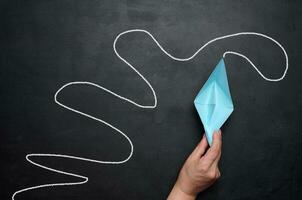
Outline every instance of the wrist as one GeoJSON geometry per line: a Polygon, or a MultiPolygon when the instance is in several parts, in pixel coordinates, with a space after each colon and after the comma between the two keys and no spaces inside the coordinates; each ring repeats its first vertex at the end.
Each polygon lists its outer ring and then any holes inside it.
{"type": "Polygon", "coordinates": [[[178,182],[179,181],[177,181],[174,186],[169,196],[168,195],[168,200],[195,200],[196,196],[196,195],[186,193],[186,192],[182,190],[178,182]]]}

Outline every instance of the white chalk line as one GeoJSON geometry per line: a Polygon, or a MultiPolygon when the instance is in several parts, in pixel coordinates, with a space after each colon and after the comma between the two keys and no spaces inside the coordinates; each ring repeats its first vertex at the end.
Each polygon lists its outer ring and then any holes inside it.
{"type": "Polygon", "coordinates": [[[42,165],[30,159],[36,157],[51,157],[64,158],[84,161],[101,164],[122,164],[128,161],[132,157],[134,148],[131,139],[122,131],[113,125],[101,119],[80,111],[74,108],[68,106],[60,102],[57,98],[61,91],[69,86],[74,85],[88,85],[96,87],[122,100],[132,104],[140,108],[148,109],[152,109],[156,108],[157,104],[157,98],[156,93],[152,86],[146,78],[131,64],[124,58],[120,55],[116,49],[116,44],[119,38],[124,35],[129,33],[138,32],[147,33],[161,50],[165,54],[172,59],[176,61],[188,61],[192,59],[201,51],[206,47],[212,43],[221,40],[234,37],[246,35],[252,35],[262,37],[270,40],[274,43],[279,47],[280,47],[285,57],[285,69],[281,77],[276,79],[272,78],[268,78],[264,75],[261,72],[250,59],[244,55],[237,52],[231,51],[226,51],[223,55],[224,58],[227,54],[232,54],[243,58],[248,61],[248,62],[264,80],[269,81],[281,81],[285,76],[288,70],[288,56],[283,46],[278,42],[274,39],[266,35],[260,33],[254,32],[241,32],[227,35],[215,38],[206,43],[197,50],[192,56],[185,58],[178,58],[173,56],[164,49],[149,31],[141,29],[132,29],[120,33],[116,37],[113,43],[113,49],[117,57],[121,60],[140,76],[144,82],[148,85],[152,93],[154,101],[153,105],[144,105],[137,102],[128,98],[118,94],[98,84],[86,81],[76,81],[67,83],[57,90],[54,96],[54,101],[60,106],[70,111],[91,119],[101,123],[111,128],[115,131],[120,134],[128,141],[130,146],[130,150],[129,154],[125,159],[116,161],[109,161],[98,160],[75,156],[70,155],[45,153],[35,153],[26,155],[26,160],[30,163],[40,168],[60,174],[66,175],[82,179],[82,181],[72,182],[67,182],[43,184],[35,186],[29,187],[16,191],[12,196],[12,200],[14,200],[17,195],[24,192],[36,189],[49,187],[79,185],[88,182],[89,178],[85,176],[60,170],[42,165]]]}

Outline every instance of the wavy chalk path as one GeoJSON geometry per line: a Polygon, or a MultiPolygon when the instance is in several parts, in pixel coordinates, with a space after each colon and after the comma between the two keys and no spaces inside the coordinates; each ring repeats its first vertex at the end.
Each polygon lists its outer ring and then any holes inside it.
{"type": "Polygon", "coordinates": [[[153,95],[154,103],[151,105],[142,105],[133,100],[129,99],[114,92],[98,84],[86,81],[81,81],[69,82],[58,89],[54,96],[54,101],[60,106],[70,111],[91,119],[96,121],[109,127],[116,131],[116,133],[120,134],[128,141],[130,148],[129,155],[122,160],[111,161],[109,160],[98,160],[81,157],[70,155],[59,154],[43,153],[35,153],[26,155],[26,160],[32,164],[43,169],[61,174],[79,178],[79,181],[75,182],[66,182],[42,184],[40,185],[29,187],[16,191],[12,196],[12,200],[14,200],[16,196],[24,192],[41,188],[63,186],[79,185],[88,182],[89,178],[85,176],[48,167],[32,160],[35,157],[55,157],[78,160],[101,164],[110,164],[115,165],[125,163],[132,157],[134,148],[131,139],[122,131],[115,126],[102,119],[93,116],[71,107],[59,101],[57,97],[63,90],[72,85],[88,85],[96,87],[120,99],[140,108],[147,109],[154,109],[157,105],[157,98],[156,93],[150,83],[137,69],[118,53],[116,46],[117,42],[123,35],[136,32],[144,33],[150,36],[163,53],[172,59],[178,61],[188,61],[192,59],[201,51],[209,45],[217,41],[229,38],[250,35],[262,37],[271,41],[281,48],[285,58],[285,68],[281,77],[274,79],[265,77],[250,59],[244,55],[233,51],[226,51],[223,55],[224,58],[227,54],[232,54],[240,57],[246,60],[265,81],[281,81],[286,75],[288,68],[288,56],[283,46],[274,39],[264,34],[253,32],[241,32],[227,35],[215,38],[206,43],[197,50],[192,56],[185,58],[178,58],[173,56],[164,49],[149,31],[141,29],[131,29],[133,30],[128,30],[121,33],[116,37],[113,43],[113,49],[117,57],[141,77],[143,81],[147,84],[153,95]]]}

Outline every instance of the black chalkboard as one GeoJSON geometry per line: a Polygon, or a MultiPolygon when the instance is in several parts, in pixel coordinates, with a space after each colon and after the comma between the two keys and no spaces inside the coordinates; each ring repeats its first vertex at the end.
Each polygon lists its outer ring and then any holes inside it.
{"type": "MultiPolygon", "coordinates": [[[[215,185],[200,195],[199,199],[232,199],[302,199],[302,154],[302,136],[300,128],[302,108],[301,65],[302,3],[294,0],[243,1],[208,0],[204,1],[185,0],[148,1],[138,0],[119,1],[45,0],[30,0],[26,1],[2,0],[0,4],[0,30],[1,134],[1,180],[0,199],[10,199],[15,191],[40,184],[78,181],[77,178],[61,175],[38,168],[26,161],[25,156],[31,153],[51,153],[72,155],[101,160],[121,160],[128,156],[130,146],[124,138],[108,127],[62,108],[53,101],[54,94],[62,85],[71,81],[90,81],[101,85],[121,95],[145,105],[153,103],[153,97],[149,88],[135,72],[117,58],[112,49],[113,40],[122,31],[138,28],[148,30],[168,52],[177,57],[189,57],[203,44],[216,37],[243,31],[255,31],[271,36],[283,45],[289,55],[289,69],[286,78],[279,82],[268,82],[262,79],[244,59],[229,55],[225,60],[235,110],[223,127],[223,151],[220,166],[222,176],[215,185]]],[[[117,127],[130,137],[134,146],[134,154],[128,162],[120,165],[106,165],[60,158],[32,158],[35,162],[57,169],[89,177],[89,182],[83,185],[45,188],[22,193],[14,199],[165,199],[172,187],[182,164],[202,136],[204,130],[193,105],[195,96],[226,50],[237,51],[249,57],[267,77],[276,78],[281,76],[285,66],[285,61],[281,50],[271,42],[262,38],[247,36],[223,40],[209,46],[188,62],[173,61],[162,52],[146,34],[134,33],[123,37],[117,45],[118,51],[149,80],[157,94],[158,106],[154,109],[141,109],[124,102],[101,90],[87,86],[73,86],[63,91],[60,96],[61,101],[84,112],[105,120],[117,127]]]]}

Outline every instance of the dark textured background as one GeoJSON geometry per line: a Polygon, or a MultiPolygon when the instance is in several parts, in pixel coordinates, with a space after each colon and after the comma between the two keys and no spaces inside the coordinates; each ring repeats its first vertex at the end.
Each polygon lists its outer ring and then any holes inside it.
{"type": "MultiPolygon", "coordinates": [[[[9,199],[15,190],[30,186],[57,181],[76,181],[76,179],[45,171],[26,162],[25,157],[26,153],[58,153],[75,155],[104,160],[119,160],[128,155],[129,144],[120,136],[107,127],[63,109],[54,103],[53,96],[56,90],[66,82],[80,80],[91,81],[102,85],[120,94],[144,104],[151,104],[153,100],[150,91],[142,80],[113,54],[112,45],[115,35],[127,29],[140,28],[149,30],[170,53],[179,57],[188,57],[203,44],[213,38],[227,34],[243,31],[255,31],[269,35],[278,40],[288,51],[290,68],[284,81],[273,83],[264,81],[247,62],[237,56],[227,56],[226,63],[235,110],[223,128],[223,153],[220,164],[222,177],[214,186],[200,195],[199,199],[232,199],[302,199],[301,153],[302,137],[300,130],[302,105],[301,67],[302,3],[297,0],[270,0],[262,1],[222,0],[192,1],[171,0],[159,1],[150,0],[122,1],[45,0],[27,1],[2,0],[0,4],[0,39],[1,137],[1,180],[0,199],[9,199]]],[[[159,104],[155,110],[144,110],[122,102],[94,88],[75,86],[64,91],[60,99],[69,105],[111,122],[130,136],[134,144],[134,154],[131,160],[125,164],[117,166],[101,165],[63,159],[34,159],[49,166],[87,176],[91,179],[86,185],[43,189],[21,194],[17,199],[162,199],[167,196],[184,161],[202,136],[203,129],[193,106],[193,99],[226,49],[243,53],[256,63],[265,75],[275,78],[279,77],[284,69],[284,58],[279,48],[269,41],[251,36],[225,40],[208,47],[193,60],[183,63],[171,60],[158,49],[148,36],[140,33],[124,36],[117,46],[120,54],[130,61],[150,81],[157,93],[159,104]]]]}

